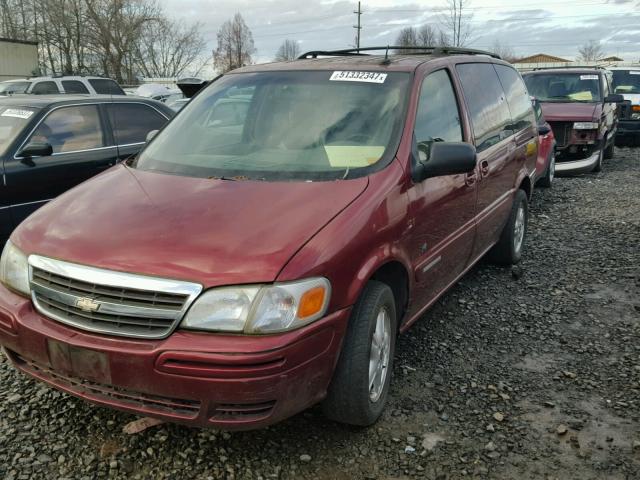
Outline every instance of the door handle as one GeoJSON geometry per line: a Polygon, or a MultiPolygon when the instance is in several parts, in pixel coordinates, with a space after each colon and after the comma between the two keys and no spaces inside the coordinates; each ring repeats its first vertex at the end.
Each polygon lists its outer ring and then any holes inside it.
{"type": "Polygon", "coordinates": [[[489,173],[489,164],[487,160],[483,160],[480,164],[480,171],[482,175],[483,176],[487,176],[489,173]]]}
{"type": "Polygon", "coordinates": [[[465,177],[465,184],[468,186],[472,186],[476,183],[477,179],[477,174],[475,170],[474,171],[466,174],[465,177]]]}

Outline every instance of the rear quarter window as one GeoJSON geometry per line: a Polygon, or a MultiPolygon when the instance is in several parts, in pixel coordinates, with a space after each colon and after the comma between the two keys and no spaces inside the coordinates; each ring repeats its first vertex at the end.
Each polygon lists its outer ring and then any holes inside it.
{"type": "Polygon", "coordinates": [[[99,94],[125,95],[125,93],[119,85],[115,81],[108,79],[89,79],[88,81],[98,95],[99,94]]]}
{"type": "Polygon", "coordinates": [[[510,112],[505,98],[505,94],[493,65],[489,63],[471,63],[467,64],[460,64],[456,66],[473,126],[475,142],[477,151],[482,151],[498,143],[513,132],[508,128],[512,121],[510,112]]]}

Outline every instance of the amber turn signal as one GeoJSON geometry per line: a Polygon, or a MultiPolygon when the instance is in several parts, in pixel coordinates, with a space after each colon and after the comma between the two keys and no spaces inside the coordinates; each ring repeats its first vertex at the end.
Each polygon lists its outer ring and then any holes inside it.
{"type": "Polygon", "coordinates": [[[633,111],[636,112],[640,112],[640,105],[633,105],[632,108],[633,111]]]}
{"type": "Polygon", "coordinates": [[[297,315],[298,318],[303,319],[314,315],[322,310],[325,300],[326,291],[324,287],[319,286],[309,290],[303,294],[300,300],[297,315]]]}

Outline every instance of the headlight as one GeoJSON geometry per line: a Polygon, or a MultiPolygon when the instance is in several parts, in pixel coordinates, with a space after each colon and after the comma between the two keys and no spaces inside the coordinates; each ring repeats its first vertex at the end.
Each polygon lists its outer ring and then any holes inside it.
{"type": "Polygon", "coordinates": [[[28,262],[26,255],[9,241],[7,241],[0,259],[0,281],[10,289],[28,296],[30,295],[28,262]]]}
{"type": "Polygon", "coordinates": [[[596,122],[574,122],[573,127],[574,129],[579,130],[599,129],[599,124],[596,122]]]}
{"type": "Polygon", "coordinates": [[[199,330],[253,333],[271,333],[295,329],[310,323],[322,317],[326,312],[329,302],[331,291],[329,280],[322,278],[313,278],[296,282],[259,286],[227,287],[212,289],[202,294],[193,304],[181,324],[182,328],[199,330]]]}

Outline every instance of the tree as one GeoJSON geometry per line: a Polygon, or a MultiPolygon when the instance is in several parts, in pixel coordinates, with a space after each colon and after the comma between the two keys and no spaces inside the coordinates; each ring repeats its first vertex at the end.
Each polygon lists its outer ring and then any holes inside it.
{"type": "Polygon", "coordinates": [[[252,34],[239,12],[232,19],[227,21],[222,25],[217,34],[217,46],[213,54],[215,67],[221,74],[229,71],[252,63],[252,56],[256,51],[252,34]]]}
{"type": "Polygon", "coordinates": [[[577,60],[586,62],[591,61],[597,61],[605,56],[604,52],[599,41],[591,40],[579,48],[579,54],[577,60]]]}
{"type": "Polygon", "coordinates": [[[288,61],[295,60],[300,54],[300,49],[299,45],[296,41],[287,39],[282,43],[277,52],[275,57],[275,61],[288,61]]]}
{"type": "Polygon", "coordinates": [[[191,74],[197,76],[205,63],[202,59],[202,54],[207,46],[200,29],[200,24],[186,25],[182,22],[170,20],[166,18],[161,18],[156,21],[147,23],[142,31],[140,41],[136,43],[133,53],[136,70],[145,77],[180,77],[184,75],[187,69],[191,68],[191,74]]]}
{"type": "MultiPolygon", "coordinates": [[[[401,30],[396,38],[395,46],[403,47],[427,47],[446,46],[448,42],[446,35],[442,31],[427,24],[425,24],[418,28],[410,27],[406,27],[401,30]]],[[[414,52],[421,52],[418,50],[411,50],[399,48],[395,53],[414,52]]]]}
{"type": "Polygon", "coordinates": [[[513,48],[513,47],[496,39],[493,44],[491,48],[492,52],[498,55],[504,60],[508,62],[512,62],[518,59],[513,48]]]}
{"type": "Polygon", "coordinates": [[[450,40],[451,46],[458,47],[464,46],[468,42],[472,32],[471,21],[473,14],[469,12],[470,0],[447,0],[447,12],[442,16],[441,21],[447,31],[449,31],[448,39],[450,40]]]}

